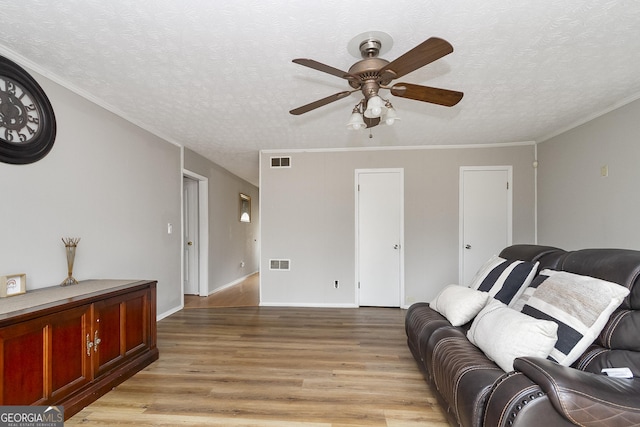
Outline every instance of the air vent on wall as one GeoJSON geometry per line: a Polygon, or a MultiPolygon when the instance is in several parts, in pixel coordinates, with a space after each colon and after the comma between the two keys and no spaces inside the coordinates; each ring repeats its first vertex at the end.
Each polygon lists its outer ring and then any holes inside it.
{"type": "Polygon", "coordinates": [[[270,270],[290,270],[290,260],[286,259],[270,259],[270,270]]]}
{"type": "Polygon", "coordinates": [[[291,166],[291,157],[271,157],[271,168],[290,168],[291,166]]]}

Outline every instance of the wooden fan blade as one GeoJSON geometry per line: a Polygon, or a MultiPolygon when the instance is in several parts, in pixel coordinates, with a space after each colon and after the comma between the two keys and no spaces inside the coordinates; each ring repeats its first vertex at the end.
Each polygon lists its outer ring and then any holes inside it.
{"type": "Polygon", "coordinates": [[[292,62],[323,72],[342,78],[349,80],[357,79],[356,77],[346,72],[319,62],[311,59],[300,58],[292,60],[292,62]]]}
{"type": "Polygon", "coordinates": [[[456,105],[463,97],[463,93],[461,92],[437,88],[405,83],[396,83],[390,90],[393,95],[405,98],[426,102],[437,104],[449,107],[456,105]]]}
{"type": "Polygon", "coordinates": [[[453,48],[451,44],[440,38],[432,37],[383,67],[379,71],[380,76],[386,72],[393,79],[401,77],[453,52],[453,48]]]}
{"type": "Polygon", "coordinates": [[[346,97],[350,95],[354,91],[343,91],[313,102],[297,108],[290,111],[290,114],[295,115],[300,115],[330,103],[346,97]]]}

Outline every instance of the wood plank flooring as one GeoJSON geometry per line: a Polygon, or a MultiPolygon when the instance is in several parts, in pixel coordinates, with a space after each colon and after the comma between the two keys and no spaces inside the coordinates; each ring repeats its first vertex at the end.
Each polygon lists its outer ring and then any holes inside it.
{"type": "Polygon", "coordinates": [[[241,308],[207,308],[180,311],[158,322],[158,343],[161,358],[65,422],[65,426],[223,426],[326,427],[380,426],[392,427],[448,426],[446,419],[407,348],[404,330],[404,310],[385,308],[348,309],[245,307],[241,308]]]}
{"type": "Polygon", "coordinates": [[[193,295],[185,295],[184,306],[185,309],[198,308],[224,307],[237,307],[258,306],[260,302],[259,285],[259,273],[255,273],[239,283],[235,285],[214,293],[212,295],[204,297],[193,295]]]}

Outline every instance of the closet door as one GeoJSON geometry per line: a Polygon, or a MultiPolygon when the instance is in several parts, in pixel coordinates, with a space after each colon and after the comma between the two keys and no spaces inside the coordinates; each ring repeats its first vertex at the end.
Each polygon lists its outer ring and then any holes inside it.
{"type": "Polygon", "coordinates": [[[357,170],[357,233],[359,305],[368,306],[400,307],[403,293],[403,177],[402,170],[395,169],[357,170]]]}
{"type": "Polygon", "coordinates": [[[492,255],[496,255],[505,247],[511,245],[512,237],[512,199],[511,180],[512,170],[511,166],[461,167],[460,172],[460,255],[459,278],[460,284],[468,285],[477,271],[492,255]]]}

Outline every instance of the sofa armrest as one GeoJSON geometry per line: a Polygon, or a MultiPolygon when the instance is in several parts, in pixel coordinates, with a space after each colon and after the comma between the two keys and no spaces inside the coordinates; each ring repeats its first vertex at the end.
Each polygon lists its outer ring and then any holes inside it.
{"type": "Polygon", "coordinates": [[[568,420],[555,410],[547,396],[538,385],[521,372],[513,371],[503,374],[494,384],[486,402],[482,426],[490,427],[574,427],[573,423],[568,420]]]}
{"type": "Polygon", "coordinates": [[[606,426],[628,426],[640,424],[640,379],[631,379],[615,378],[591,373],[559,365],[546,359],[528,357],[515,359],[514,368],[523,373],[538,385],[547,395],[555,409],[566,418],[575,424],[587,426],[591,425],[606,426]]]}

